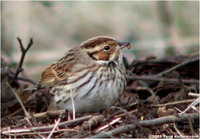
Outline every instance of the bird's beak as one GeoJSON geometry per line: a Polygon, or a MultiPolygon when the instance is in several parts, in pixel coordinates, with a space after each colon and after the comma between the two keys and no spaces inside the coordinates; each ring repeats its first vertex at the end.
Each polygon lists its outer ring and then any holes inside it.
{"type": "Polygon", "coordinates": [[[126,48],[130,49],[131,46],[129,42],[118,42],[119,48],[120,49],[122,49],[126,47],[126,48]]]}

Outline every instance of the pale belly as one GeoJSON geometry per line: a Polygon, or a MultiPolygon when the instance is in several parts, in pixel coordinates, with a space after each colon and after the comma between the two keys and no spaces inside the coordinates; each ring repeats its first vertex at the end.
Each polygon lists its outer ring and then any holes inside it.
{"type": "Polygon", "coordinates": [[[120,80],[112,79],[108,81],[106,80],[99,81],[97,77],[92,77],[92,79],[89,75],[88,79],[90,77],[90,81],[86,84],[81,86],[81,84],[72,85],[60,86],[55,87],[50,90],[50,93],[54,95],[54,100],[58,105],[60,108],[65,109],[72,113],[73,108],[72,107],[72,96],[73,98],[76,113],[88,113],[101,112],[101,111],[106,109],[115,103],[121,96],[124,90],[126,83],[125,77],[120,76],[120,80]]]}

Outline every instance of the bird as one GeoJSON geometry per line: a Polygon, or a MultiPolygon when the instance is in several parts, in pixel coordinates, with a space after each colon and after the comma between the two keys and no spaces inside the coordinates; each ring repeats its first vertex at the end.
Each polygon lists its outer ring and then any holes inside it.
{"type": "Polygon", "coordinates": [[[83,113],[90,113],[101,112],[107,109],[115,103],[122,95],[125,89],[127,83],[126,78],[126,69],[123,60],[123,54],[122,50],[126,48],[130,49],[131,46],[129,42],[121,42],[111,37],[107,36],[98,36],[87,40],[81,43],[79,47],[75,47],[70,50],[59,60],[55,63],[51,65],[42,72],[41,77],[37,85],[28,90],[36,90],[45,88],[49,88],[49,92],[53,99],[61,109],[64,109],[71,113],[72,113],[75,108],[76,113],[82,114],[83,113]]]}

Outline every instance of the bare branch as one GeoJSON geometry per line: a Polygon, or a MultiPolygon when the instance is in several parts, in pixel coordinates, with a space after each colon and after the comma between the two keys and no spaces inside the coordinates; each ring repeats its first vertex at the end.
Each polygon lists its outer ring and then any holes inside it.
{"type": "MultiPolygon", "coordinates": [[[[6,135],[9,134],[21,135],[21,133],[29,133],[29,134],[33,131],[40,131],[44,129],[47,130],[51,130],[54,126],[55,128],[55,124],[51,124],[51,125],[36,127],[25,128],[15,129],[10,130],[6,131],[2,131],[1,133],[6,135]]],[[[93,116],[89,115],[87,116],[78,118],[74,120],[67,121],[58,123],[58,126],[70,124],[82,121],[87,120],[93,116]]]]}
{"type": "Polygon", "coordinates": [[[194,79],[190,80],[184,79],[178,79],[167,78],[155,77],[154,75],[150,76],[143,76],[131,75],[133,76],[129,76],[128,79],[135,80],[149,80],[156,81],[171,82],[180,82],[180,80],[182,81],[182,83],[197,84],[199,84],[199,80],[194,79]]]}
{"type": "MultiPolygon", "coordinates": [[[[17,80],[19,80],[31,83],[31,84],[36,85],[38,83],[33,80],[20,77],[17,77],[17,80]]],[[[15,77],[15,75],[9,74],[9,77],[14,79],[15,77]]]]}
{"type": "Polygon", "coordinates": [[[26,54],[31,46],[32,46],[33,42],[32,38],[31,38],[29,43],[26,49],[24,47],[20,38],[18,37],[17,36],[18,43],[19,41],[21,51],[22,53],[21,58],[16,71],[15,75],[14,80],[17,80],[17,78],[19,74],[19,73],[23,71],[22,67],[24,60],[26,54]]]}
{"type": "Polygon", "coordinates": [[[198,56],[194,55],[196,56],[191,56],[188,60],[181,63],[173,67],[162,72],[158,74],[152,76],[160,77],[165,75],[173,71],[174,70],[175,70],[180,67],[192,62],[197,61],[199,58],[199,56],[198,56]]]}
{"type": "Polygon", "coordinates": [[[7,81],[6,83],[10,88],[14,94],[15,96],[22,108],[26,117],[30,116],[29,115],[29,114],[26,110],[18,95],[15,91],[10,85],[7,81]]]}
{"type": "MultiPolygon", "coordinates": [[[[189,119],[187,118],[190,118],[194,120],[198,120],[199,118],[199,114],[195,113],[191,114],[187,114],[177,116],[179,117],[173,116],[168,116],[155,119],[149,120],[140,121],[139,123],[143,126],[145,127],[149,127],[161,125],[167,123],[173,123],[174,121],[178,122],[179,121],[185,121],[189,119]]],[[[95,136],[91,136],[91,138],[101,138],[112,137],[120,134],[121,133],[128,132],[137,128],[137,125],[135,124],[128,124],[130,125],[125,125],[117,128],[108,132],[106,132],[99,134],[95,136]]]]}

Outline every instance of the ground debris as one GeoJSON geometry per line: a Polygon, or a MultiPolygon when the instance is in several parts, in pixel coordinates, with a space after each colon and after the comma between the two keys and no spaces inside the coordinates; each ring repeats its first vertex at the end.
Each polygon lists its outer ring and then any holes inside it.
{"type": "MultiPolygon", "coordinates": [[[[27,138],[48,138],[51,133],[51,138],[66,138],[95,137],[99,137],[103,138],[108,137],[138,138],[185,137],[198,137],[199,133],[199,87],[197,83],[199,78],[199,54],[193,54],[193,55],[169,57],[170,58],[154,59],[139,59],[132,62],[128,67],[128,84],[124,93],[120,100],[111,108],[101,113],[96,113],[88,115],[77,115],[76,119],[67,121],[69,115],[67,115],[66,111],[60,110],[47,111],[49,105],[48,90],[44,90],[32,93],[30,91],[28,96],[21,98],[24,105],[30,114],[28,117],[25,117],[20,106],[15,98],[7,96],[6,89],[5,82],[9,83],[20,96],[24,87],[28,83],[21,80],[16,80],[18,87],[11,85],[11,79],[9,75],[12,74],[3,60],[3,67],[5,71],[3,74],[2,90],[3,98],[10,99],[12,101],[6,101],[2,103],[1,135],[2,138],[14,137],[27,138]]],[[[12,94],[12,90],[7,89],[10,93],[8,94],[12,94]]]]}

